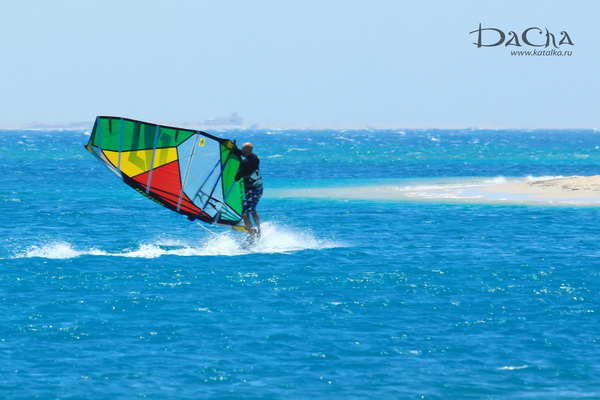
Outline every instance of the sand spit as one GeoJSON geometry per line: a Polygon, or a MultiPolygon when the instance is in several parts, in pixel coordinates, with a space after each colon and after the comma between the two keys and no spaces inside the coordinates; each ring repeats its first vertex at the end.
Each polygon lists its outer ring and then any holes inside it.
{"type": "Polygon", "coordinates": [[[460,179],[446,178],[442,181],[434,182],[429,179],[418,182],[414,180],[405,183],[399,182],[392,184],[372,186],[337,187],[330,187],[272,190],[270,195],[276,197],[297,197],[348,200],[393,201],[432,201],[486,203],[514,203],[547,204],[600,205],[600,175],[593,176],[581,176],[541,178],[476,178],[460,179]]]}
{"type": "Polygon", "coordinates": [[[567,199],[572,200],[578,199],[588,201],[595,201],[600,202],[600,174],[593,176],[575,176],[543,180],[521,181],[507,182],[483,188],[482,192],[493,193],[504,193],[508,195],[520,195],[525,197],[529,200],[567,199]]]}

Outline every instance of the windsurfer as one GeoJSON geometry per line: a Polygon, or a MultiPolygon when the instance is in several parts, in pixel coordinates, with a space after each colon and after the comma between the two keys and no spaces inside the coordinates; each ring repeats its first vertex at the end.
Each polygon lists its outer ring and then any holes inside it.
{"type": "Polygon", "coordinates": [[[251,236],[260,235],[260,218],[256,211],[256,207],[263,193],[263,189],[262,180],[259,168],[260,159],[253,153],[253,144],[248,142],[243,144],[242,149],[234,148],[234,154],[245,157],[241,162],[235,178],[236,181],[243,179],[245,191],[245,196],[243,200],[242,211],[242,218],[246,228],[251,236]],[[252,215],[256,225],[256,229],[252,225],[250,215],[252,215]]]}

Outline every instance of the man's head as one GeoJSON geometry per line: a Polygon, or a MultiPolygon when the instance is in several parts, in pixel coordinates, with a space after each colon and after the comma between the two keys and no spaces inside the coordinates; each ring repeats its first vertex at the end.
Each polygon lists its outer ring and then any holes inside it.
{"type": "Polygon", "coordinates": [[[242,147],[242,153],[244,157],[248,157],[251,153],[252,155],[253,147],[252,143],[248,142],[246,143],[244,143],[242,147]]]}

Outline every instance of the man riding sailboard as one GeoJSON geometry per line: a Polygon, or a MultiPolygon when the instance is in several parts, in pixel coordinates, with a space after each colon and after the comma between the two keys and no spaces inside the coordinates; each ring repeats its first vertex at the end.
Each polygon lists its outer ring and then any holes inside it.
{"type": "Polygon", "coordinates": [[[255,239],[260,231],[260,222],[256,206],[262,194],[262,182],[259,169],[259,159],[252,151],[252,143],[246,143],[239,150],[233,141],[215,136],[202,131],[162,125],[114,116],[97,116],[86,149],[130,187],[161,206],[186,216],[191,221],[200,221],[204,223],[249,233],[255,239]],[[251,215],[257,227],[252,226],[251,215]]]}
{"type": "Polygon", "coordinates": [[[256,207],[263,193],[262,179],[259,168],[260,160],[253,152],[253,147],[252,143],[248,142],[243,145],[241,150],[237,148],[232,150],[236,155],[244,157],[239,166],[237,173],[235,177],[235,181],[243,180],[245,194],[242,205],[242,219],[247,230],[251,236],[260,236],[260,217],[256,210],[256,207]],[[253,217],[256,227],[252,226],[250,215],[253,217]]]}

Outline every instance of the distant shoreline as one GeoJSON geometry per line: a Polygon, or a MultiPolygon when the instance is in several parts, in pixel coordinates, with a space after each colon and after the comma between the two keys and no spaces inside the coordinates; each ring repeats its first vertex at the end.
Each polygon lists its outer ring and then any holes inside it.
{"type": "MultiPolygon", "coordinates": [[[[444,131],[535,131],[541,130],[552,131],[568,131],[572,130],[595,131],[599,132],[600,128],[580,127],[540,127],[534,128],[488,127],[440,126],[418,127],[387,125],[367,125],[303,124],[262,125],[257,123],[241,125],[208,125],[200,123],[183,123],[159,121],[152,121],[148,120],[147,122],[170,126],[179,127],[186,129],[208,131],[241,130],[295,130],[318,131],[326,130],[341,131],[382,130],[394,130],[401,131],[406,130],[423,131],[427,130],[444,131]]],[[[0,131],[48,131],[52,130],[69,131],[91,130],[95,122],[56,123],[1,124],[0,125],[0,131]]]]}

